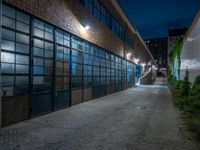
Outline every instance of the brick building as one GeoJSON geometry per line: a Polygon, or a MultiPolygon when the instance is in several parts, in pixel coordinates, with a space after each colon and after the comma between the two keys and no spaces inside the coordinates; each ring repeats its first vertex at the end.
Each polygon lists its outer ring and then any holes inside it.
{"type": "Polygon", "coordinates": [[[133,86],[140,75],[140,64],[154,63],[154,59],[137,31],[127,17],[116,0],[106,1],[108,0],[11,0],[3,0],[1,18],[2,16],[1,28],[2,32],[1,53],[2,91],[1,104],[2,112],[1,116],[2,126],[7,125],[67,107],[125,89],[133,86]]]}
{"type": "Polygon", "coordinates": [[[180,28],[176,29],[169,29],[168,32],[168,54],[170,54],[170,52],[174,49],[176,44],[178,41],[183,39],[186,32],[188,28],[180,28]]]}
{"type": "Polygon", "coordinates": [[[146,39],[145,42],[146,44],[153,56],[155,60],[155,61],[159,68],[165,68],[166,70],[167,66],[167,53],[168,55],[167,50],[168,46],[167,45],[167,38],[163,37],[161,38],[146,39]]]}

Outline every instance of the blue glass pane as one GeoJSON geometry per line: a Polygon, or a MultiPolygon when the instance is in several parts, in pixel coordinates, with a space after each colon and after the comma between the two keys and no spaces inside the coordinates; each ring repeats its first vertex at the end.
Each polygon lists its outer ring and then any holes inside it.
{"type": "Polygon", "coordinates": [[[29,52],[29,45],[26,44],[16,43],[16,51],[22,53],[28,54],[29,52]]]}
{"type": "Polygon", "coordinates": [[[1,62],[2,72],[3,73],[14,73],[14,64],[2,63],[1,62]]]}
{"type": "Polygon", "coordinates": [[[10,51],[14,51],[15,49],[15,43],[11,41],[3,40],[2,39],[1,48],[2,49],[10,51]]]}
{"type": "Polygon", "coordinates": [[[59,60],[63,60],[64,56],[63,58],[63,53],[56,53],[56,59],[59,60]]]}
{"type": "Polygon", "coordinates": [[[34,74],[44,74],[44,68],[42,67],[38,67],[34,66],[33,71],[34,74]]]}
{"type": "Polygon", "coordinates": [[[7,6],[3,5],[2,6],[2,14],[12,18],[15,18],[15,10],[7,6]]]}
{"type": "Polygon", "coordinates": [[[17,20],[27,24],[29,24],[30,20],[30,17],[27,15],[21,12],[17,11],[17,20]]]}
{"type": "Polygon", "coordinates": [[[2,32],[2,38],[8,40],[14,41],[15,39],[15,32],[14,32],[10,30],[4,29],[3,27],[2,32]]]}
{"type": "Polygon", "coordinates": [[[21,74],[28,74],[29,72],[29,66],[27,65],[16,65],[16,73],[21,74]]]}
{"type": "Polygon", "coordinates": [[[2,25],[10,28],[15,29],[15,20],[5,16],[2,16],[2,25]]]}

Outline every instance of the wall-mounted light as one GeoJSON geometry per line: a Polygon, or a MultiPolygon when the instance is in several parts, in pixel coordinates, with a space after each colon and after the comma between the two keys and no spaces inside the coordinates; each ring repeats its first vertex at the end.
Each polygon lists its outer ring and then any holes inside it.
{"type": "Polygon", "coordinates": [[[89,25],[85,25],[84,28],[88,30],[90,29],[90,26],[89,25]]]}
{"type": "Polygon", "coordinates": [[[145,63],[142,63],[142,64],[143,69],[146,65],[145,63]]]}
{"type": "Polygon", "coordinates": [[[134,61],[137,65],[139,61],[139,59],[137,58],[135,58],[134,61]]]}
{"type": "Polygon", "coordinates": [[[131,54],[130,52],[128,53],[127,54],[127,58],[130,58],[131,54]]]}
{"type": "Polygon", "coordinates": [[[90,29],[90,25],[88,21],[84,19],[85,20],[81,20],[80,22],[81,24],[84,28],[84,29],[89,30],[90,29]]]}

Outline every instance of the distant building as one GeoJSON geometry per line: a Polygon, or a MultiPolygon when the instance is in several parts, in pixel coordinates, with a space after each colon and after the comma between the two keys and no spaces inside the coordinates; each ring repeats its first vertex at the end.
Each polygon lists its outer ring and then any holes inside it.
{"type": "Polygon", "coordinates": [[[176,44],[176,42],[182,39],[183,39],[184,36],[188,28],[180,28],[178,29],[169,29],[168,32],[168,54],[173,50],[176,44]]]}
{"type": "Polygon", "coordinates": [[[156,38],[150,39],[145,40],[145,42],[147,46],[151,52],[159,68],[166,68],[167,66],[167,41],[168,39],[164,37],[160,38],[156,38]]]}

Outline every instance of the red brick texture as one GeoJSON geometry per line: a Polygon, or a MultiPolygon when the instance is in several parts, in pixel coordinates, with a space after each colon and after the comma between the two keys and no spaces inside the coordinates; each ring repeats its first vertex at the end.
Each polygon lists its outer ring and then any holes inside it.
{"type": "MultiPolygon", "coordinates": [[[[124,42],[117,37],[113,32],[102,24],[83,7],[78,0],[3,0],[3,1],[35,16],[60,28],[80,37],[87,40],[92,43],[104,48],[120,56],[124,57],[124,51],[126,48],[126,53],[130,53],[132,54],[129,60],[133,60],[134,57],[138,57],[143,63],[148,57],[149,61],[151,59],[146,49],[136,34],[132,34],[134,41],[134,48],[130,48],[125,46],[124,42]],[[86,30],[82,24],[87,21],[90,25],[90,29],[86,30]]],[[[104,5],[117,19],[122,25],[124,27],[127,25],[110,1],[106,0],[100,0],[104,5]]],[[[130,29],[126,30],[130,33],[130,29]]]]}
{"type": "Polygon", "coordinates": [[[8,2],[7,3],[25,11],[35,16],[67,31],[78,36],[91,42],[99,46],[109,50],[113,52],[118,55],[123,57],[124,49],[124,44],[115,34],[102,24],[94,17],[82,6],[78,0],[4,0],[4,2],[8,2]],[[85,22],[85,21],[90,23],[92,27],[88,30],[84,29],[81,23],[85,22]]]}

